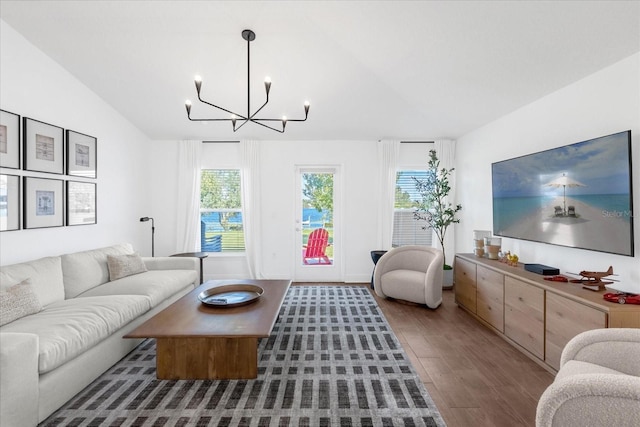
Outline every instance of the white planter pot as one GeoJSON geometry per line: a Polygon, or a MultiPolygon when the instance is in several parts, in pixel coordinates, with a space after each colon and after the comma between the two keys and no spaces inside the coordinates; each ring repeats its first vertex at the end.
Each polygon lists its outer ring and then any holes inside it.
{"type": "Polygon", "coordinates": [[[449,269],[451,270],[443,270],[443,289],[451,289],[453,286],[453,269],[449,269]]]}

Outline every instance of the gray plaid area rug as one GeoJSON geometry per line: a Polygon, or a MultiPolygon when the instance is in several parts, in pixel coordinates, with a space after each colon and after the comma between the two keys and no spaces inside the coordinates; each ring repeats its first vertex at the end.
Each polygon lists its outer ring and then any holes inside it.
{"type": "Polygon", "coordinates": [[[253,380],[158,380],[155,376],[155,340],[147,340],[40,425],[47,426],[249,426],[266,427],[309,426],[445,426],[444,422],[369,290],[363,286],[292,286],[287,294],[271,336],[260,341],[258,350],[259,366],[258,378],[253,380]]]}

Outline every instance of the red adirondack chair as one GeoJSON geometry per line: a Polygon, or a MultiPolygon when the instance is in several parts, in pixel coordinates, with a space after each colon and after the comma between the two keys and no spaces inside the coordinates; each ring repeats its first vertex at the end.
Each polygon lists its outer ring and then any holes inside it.
{"type": "Polygon", "coordinates": [[[329,244],[328,241],[329,235],[326,229],[321,228],[313,230],[309,236],[307,244],[303,248],[303,260],[304,264],[333,264],[325,253],[326,248],[329,244]]]}

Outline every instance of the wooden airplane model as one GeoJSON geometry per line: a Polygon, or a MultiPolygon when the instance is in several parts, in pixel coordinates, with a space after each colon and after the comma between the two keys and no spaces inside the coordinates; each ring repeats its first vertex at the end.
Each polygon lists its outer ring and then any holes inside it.
{"type": "Polygon", "coordinates": [[[603,285],[614,283],[611,281],[603,281],[602,278],[608,276],[613,275],[613,269],[611,265],[607,271],[601,272],[591,271],[587,271],[583,270],[578,274],[582,277],[579,279],[574,279],[569,281],[572,283],[579,283],[583,284],[583,288],[596,291],[604,290],[605,286],[603,285]]]}

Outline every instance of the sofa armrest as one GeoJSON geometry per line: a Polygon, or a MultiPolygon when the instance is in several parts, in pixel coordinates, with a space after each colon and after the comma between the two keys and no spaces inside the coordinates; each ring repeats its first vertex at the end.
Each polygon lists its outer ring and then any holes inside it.
{"type": "Polygon", "coordinates": [[[567,343],[562,353],[560,367],[571,360],[575,360],[592,363],[612,369],[629,375],[640,376],[640,341],[640,329],[632,328],[610,328],[606,329],[597,329],[584,332],[576,336],[567,343]]]}
{"type": "Polygon", "coordinates": [[[200,269],[199,259],[195,257],[142,257],[143,260],[148,270],[193,270],[199,273],[200,269]]]}
{"type": "Polygon", "coordinates": [[[628,375],[606,374],[581,374],[560,379],[549,386],[542,395],[538,403],[536,415],[536,427],[564,426],[636,426],[640,425],[640,377],[628,375]]]}
{"type": "Polygon", "coordinates": [[[39,348],[38,335],[26,333],[12,333],[6,332],[0,334],[0,421],[3,426],[37,426],[38,420],[39,384],[38,360],[39,348]]]}

